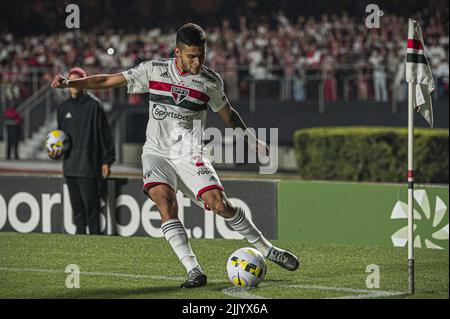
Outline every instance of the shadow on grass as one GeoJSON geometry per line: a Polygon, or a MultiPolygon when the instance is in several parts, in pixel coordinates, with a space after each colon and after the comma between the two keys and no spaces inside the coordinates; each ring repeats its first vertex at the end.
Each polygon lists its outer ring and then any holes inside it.
{"type": "Polygon", "coordinates": [[[67,294],[56,296],[48,296],[45,298],[52,299],[106,299],[110,298],[114,299],[123,298],[131,298],[135,297],[144,298],[161,298],[161,295],[165,295],[173,293],[180,292],[181,288],[177,285],[172,286],[158,287],[130,288],[105,288],[97,289],[93,288],[85,289],[78,289],[74,291],[67,294]]]}
{"type": "MultiPolygon", "coordinates": [[[[265,280],[259,284],[256,288],[261,287],[267,287],[274,286],[282,284],[286,285],[289,284],[293,284],[293,282],[287,282],[286,280],[278,279],[274,279],[272,280],[265,280]]],[[[232,285],[233,284],[226,282],[222,282],[224,283],[220,283],[208,284],[209,288],[215,291],[220,292],[225,288],[237,287],[232,285]]],[[[249,292],[253,291],[250,288],[249,292]]]]}
{"type": "MultiPolygon", "coordinates": [[[[173,296],[173,298],[184,298],[183,294],[188,293],[191,289],[181,289],[178,284],[172,286],[154,287],[130,288],[85,288],[77,289],[61,295],[45,296],[46,299],[110,299],[133,298],[146,298],[150,299],[153,298],[157,299],[173,296]]],[[[199,288],[195,288],[192,292],[203,293],[207,291],[220,292],[224,288],[228,287],[225,282],[209,282],[207,285],[199,288]]],[[[196,298],[195,293],[190,297],[196,298]]],[[[211,298],[217,298],[217,296],[211,296],[211,298]]],[[[209,298],[204,296],[203,296],[200,298],[209,298]]]]}

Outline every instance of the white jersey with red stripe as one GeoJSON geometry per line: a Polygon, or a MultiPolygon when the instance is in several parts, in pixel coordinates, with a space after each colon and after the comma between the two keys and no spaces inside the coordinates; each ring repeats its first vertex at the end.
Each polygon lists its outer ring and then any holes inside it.
{"type": "Polygon", "coordinates": [[[177,158],[199,154],[202,154],[202,135],[206,122],[206,114],[208,105],[215,112],[219,111],[229,102],[223,90],[223,82],[218,74],[203,65],[201,71],[196,75],[181,72],[177,67],[175,59],[162,59],[143,62],[134,68],[127,70],[122,73],[127,81],[127,88],[129,94],[149,93],[149,118],[146,133],[146,141],[143,147],[143,153],[151,153],[170,158],[177,158]]]}

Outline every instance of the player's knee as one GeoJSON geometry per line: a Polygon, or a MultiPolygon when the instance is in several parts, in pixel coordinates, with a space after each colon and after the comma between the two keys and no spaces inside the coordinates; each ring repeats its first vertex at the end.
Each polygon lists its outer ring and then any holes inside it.
{"type": "Polygon", "coordinates": [[[222,216],[222,215],[225,211],[225,203],[222,201],[224,200],[216,199],[218,200],[213,200],[212,202],[208,204],[209,207],[213,212],[222,216]]]}
{"type": "Polygon", "coordinates": [[[226,200],[222,198],[223,199],[218,199],[213,201],[210,206],[208,205],[213,212],[225,218],[230,218],[234,215],[233,210],[228,204],[226,200]]]}

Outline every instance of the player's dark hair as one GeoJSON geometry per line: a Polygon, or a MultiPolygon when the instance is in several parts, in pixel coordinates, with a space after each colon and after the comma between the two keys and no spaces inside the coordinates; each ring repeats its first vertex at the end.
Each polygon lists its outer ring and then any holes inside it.
{"type": "Polygon", "coordinates": [[[181,43],[188,46],[204,46],[206,42],[206,34],[204,30],[198,25],[193,23],[187,23],[180,27],[177,32],[176,39],[176,44],[178,48],[181,43]]]}

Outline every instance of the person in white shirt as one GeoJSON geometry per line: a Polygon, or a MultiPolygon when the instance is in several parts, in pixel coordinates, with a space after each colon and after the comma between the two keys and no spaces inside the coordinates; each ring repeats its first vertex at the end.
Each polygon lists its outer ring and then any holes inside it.
{"type": "MultiPolygon", "coordinates": [[[[104,89],[113,87],[128,86],[128,93],[149,93],[149,118],[146,134],[146,141],[143,147],[142,158],[144,191],[157,205],[161,217],[163,234],[188,272],[187,280],[180,287],[185,288],[195,288],[207,284],[207,279],[192,250],[184,227],[178,218],[177,190],[181,191],[202,208],[204,207],[223,217],[233,229],[241,234],[268,259],[291,271],[296,270],[299,266],[298,258],[291,253],[274,246],[264,237],[251,220],[245,215],[244,210],[227,199],[222,185],[208,158],[204,155],[200,137],[205,125],[207,107],[219,114],[228,126],[248,131],[240,116],[231,106],[223,90],[222,78],[215,72],[203,65],[206,53],[206,34],[200,26],[189,22],[177,30],[175,58],[148,61],[121,73],[106,75],[97,75],[75,80],[68,80],[58,74],[54,79],[51,86],[55,88],[77,87],[87,89],[104,89]]],[[[250,133],[248,143],[259,154],[269,155],[269,147],[250,133]]]]}
{"type": "Polygon", "coordinates": [[[385,60],[379,49],[375,49],[369,59],[369,63],[373,66],[373,78],[374,84],[375,100],[378,102],[387,102],[388,98],[386,83],[385,60]]]}

